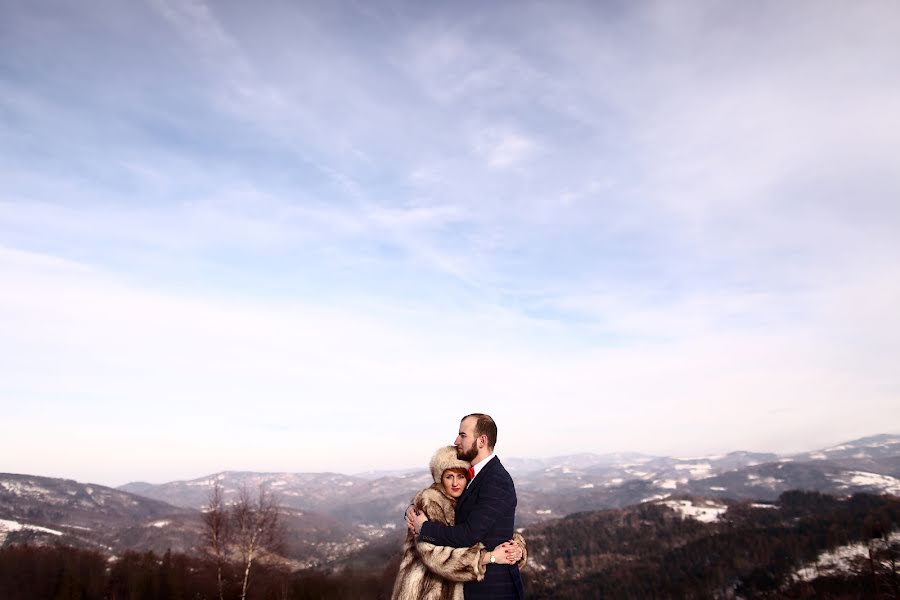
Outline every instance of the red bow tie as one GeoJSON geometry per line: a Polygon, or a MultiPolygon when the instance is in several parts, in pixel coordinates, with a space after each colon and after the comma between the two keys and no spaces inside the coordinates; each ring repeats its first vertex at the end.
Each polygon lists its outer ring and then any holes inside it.
{"type": "Polygon", "coordinates": [[[470,481],[475,478],[475,472],[474,468],[470,467],[469,469],[468,467],[468,477],[470,481]]]}

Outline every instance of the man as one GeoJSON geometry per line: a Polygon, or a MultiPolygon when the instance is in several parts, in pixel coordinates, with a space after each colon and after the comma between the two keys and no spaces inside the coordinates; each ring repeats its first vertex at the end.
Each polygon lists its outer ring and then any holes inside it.
{"type": "MultiPolygon", "coordinates": [[[[470,470],[470,482],[456,504],[456,525],[448,526],[428,521],[424,514],[416,514],[414,507],[410,507],[407,512],[408,526],[424,541],[441,546],[468,547],[480,542],[487,548],[494,548],[513,537],[515,509],[517,504],[515,488],[510,476],[494,453],[498,429],[492,418],[484,414],[476,413],[463,417],[455,443],[458,458],[471,462],[474,474],[470,470]]],[[[488,565],[483,581],[466,583],[464,589],[465,600],[492,599],[522,600],[525,596],[522,581],[517,564],[501,564],[499,555],[493,564],[488,565]]]]}

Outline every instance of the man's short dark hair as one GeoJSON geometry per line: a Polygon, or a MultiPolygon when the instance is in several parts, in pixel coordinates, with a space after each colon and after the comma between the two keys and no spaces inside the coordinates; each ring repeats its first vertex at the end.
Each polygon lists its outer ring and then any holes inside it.
{"type": "Polygon", "coordinates": [[[476,418],[474,429],[474,435],[476,439],[482,435],[487,436],[487,444],[489,449],[493,450],[497,440],[497,427],[495,422],[489,415],[481,413],[474,413],[463,417],[463,420],[472,417],[476,418]]]}

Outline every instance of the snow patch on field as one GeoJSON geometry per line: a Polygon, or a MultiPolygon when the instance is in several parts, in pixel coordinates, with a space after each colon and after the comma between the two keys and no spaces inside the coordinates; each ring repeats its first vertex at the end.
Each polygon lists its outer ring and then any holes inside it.
{"type": "Polygon", "coordinates": [[[592,483],[587,483],[580,486],[581,489],[589,489],[594,488],[594,484],[592,483]]]}
{"type": "Polygon", "coordinates": [[[708,523],[715,522],[719,517],[727,511],[727,506],[710,501],[705,501],[699,504],[695,504],[689,500],[668,500],[660,503],[671,508],[686,518],[692,518],[702,522],[708,523]]]}
{"type": "Polygon", "coordinates": [[[0,519],[0,544],[4,543],[9,532],[10,533],[25,530],[47,533],[58,536],[63,536],[62,532],[47,528],[33,525],[20,523],[16,521],[0,519]]]}
{"type": "Polygon", "coordinates": [[[215,478],[205,479],[194,481],[184,483],[186,486],[207,487],[211,487],[215,483],[216,479],[222,480],[224,478],[220,476],[221,477],[215,478]]]}
{"type": "MultiPolygon", "coordinates": [[[[820,576],[846,574],[850,573],[852,564],[855,560],[868,557],[869,549],[866,543],[859,542],[845,545],[820,553],[816,560],[803,566],[794,573],[795,580],[810,581],[820,576]]],[[[900,542],[900,532],[895,532],[890,535],[888,540],[889,544],[900,542]]],[[[884,542],[880,540],[872,540],[871,543],[883,548],[884,542]]]]}
{"type": "Polygon", "coordinates": [[[748,477],[748,479],[754,481],[754,485],[767,486],[771,488],[775,488],[779,483],[783,483],[783,480],[772,477],[761,478],[758,476],[748,477]]]}
{"type": "Polygon", "coordinates": [[[29,482],[7,481],[0,481],[0,485],[9,492],[17,496],[39,496],[51,493],[47,489],[29,482]]]}
{"type": "Polygon", "coordinates": [[[657,480],[652,483],[658,487],[664,489],[676,489],[678,484],[677,480],[669,479],[664,480],[657,480]]]}
{"type": "Polygon", "coordinates": [[[168,520],[161,520],[150,523],[148,526],[159,528],[165,527],[171,524],[172,523],[168,520]]]}
{"type": "Polygon", "coordinates": [[[878,488],[884,492],[896,495],[900,495],[900,480],[890,476],[866,472],[855,471],[851,471],[849,481],[843,482],[858,486],[864,486],[878,488]]]}
{"type": "Polygon", "coordinates": [[[659,495],[654,495],[643,499],[642,498],[641,503],[645,503],[663,499],[667,498],[672,494],[657,494],[659,495]]]}
{"type": "Polygon", "coordinates": [[[840,445],[832,447],[831,447],[824,450],[825,453],[840,451],[850,449],[851,447],[847,445],[840,445]]]}
{"type": "Polygon", "coordinates": [[[712,468],[709,463],[690,463],[686,464],[679,464],[675,465],[676,471],[688,471],[692,477],[697,478],[708,476],[712,468]]]}

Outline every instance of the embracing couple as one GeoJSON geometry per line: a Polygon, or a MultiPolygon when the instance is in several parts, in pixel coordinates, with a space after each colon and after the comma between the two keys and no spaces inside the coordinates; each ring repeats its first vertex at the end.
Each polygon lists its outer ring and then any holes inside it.
{"type": "Polygon", "coordinates": [[[454,445],[440,448],[431,460],[430,466],[434,484],[416,495],[406,513],[408,533],[398,574],[393,589],[392,600],[452,600],[497,599],[523,600],[524,592],[519,570],[526,560],[525,542],[519,534],[514,534],[514,520],[517,500],[513,480],[494,453],[498,427],[489,415],[475,413],[462,418],[454,445]]]}

